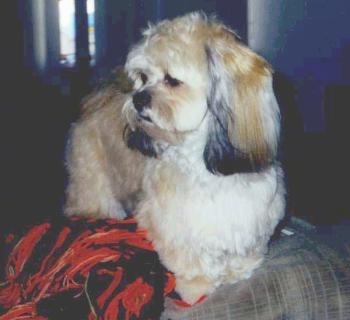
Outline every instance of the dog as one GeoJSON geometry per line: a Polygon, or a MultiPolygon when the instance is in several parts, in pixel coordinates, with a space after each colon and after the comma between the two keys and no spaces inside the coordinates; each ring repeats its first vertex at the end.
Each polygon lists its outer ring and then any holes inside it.
{"type": "Polygon", "coordinates": [[[142,40],[134,46],[128,54],[124,69],[133,86],[126,90],[114,81],[93,93],[84,103],[81,117],[72,127],[67,156],[69,177],[65,215],[84,215],[104,218],[109,217],[121,219],[131,214],[135,216],[140,227],[145,228],[162,262],[176,277],[176,289],[183,299],[193,305],[201,296],[209,294],[221,284],[232,283],[248,277],[262,261],[268,242],[285,211],[285,189],[282,169],[277,159],[280,130],[280,115],[272,85],[272,69],[265,60],[242,43],[233,31],[215,18],[196,12],[150,26],[144,31],[142,40]]]}

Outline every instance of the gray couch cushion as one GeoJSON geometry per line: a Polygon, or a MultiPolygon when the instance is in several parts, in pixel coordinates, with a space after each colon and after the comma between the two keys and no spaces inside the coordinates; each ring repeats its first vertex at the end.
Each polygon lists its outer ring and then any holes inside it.
{"type": "Polygon", "coordinates": [[[328,232],[320,233],[309,225],[294,218],[280,238],[271,242],[270,248],[264,264],[255,272],[251,278],[232,285],[221,287],[203,303],[194,307],[176,318],[187,320],[232,319],[238,320],[261,319],[307,320],[312,319],[350,319],[350,227],[335,227],[328,232]]]}

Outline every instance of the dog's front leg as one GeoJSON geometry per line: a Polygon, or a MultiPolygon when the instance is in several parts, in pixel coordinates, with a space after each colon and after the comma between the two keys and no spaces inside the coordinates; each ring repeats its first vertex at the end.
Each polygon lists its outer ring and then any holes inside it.
{"type": "Polygon", "coordinates": [[[72,128],[72,133],[67,152],[67,167],[69,175],[69,181],[66,192],[66,196],[65,215],[70,216],[75,215],[105,218],[109,217],[121,219],[125,218],[126,214],[121,203],[118,200],[113,193],[110,178],[106,170],[105,157],[97,136],[91,133],[92,129],[83,123],[79,123],[72,128]]]}

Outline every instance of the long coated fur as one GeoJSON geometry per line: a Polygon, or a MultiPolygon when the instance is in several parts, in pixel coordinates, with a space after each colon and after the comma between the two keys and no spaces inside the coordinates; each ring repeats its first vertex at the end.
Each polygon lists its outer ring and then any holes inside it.
{"type": "Polygon", "coordinates": [[[211,292],[222,283],[232,283],[249,276],[262,260],[269,239],[284,212],[284,194],[283,173],[276,158],[279,136],[279,110],[272,88],[271,69],[267,62],[239,41],[232,30],[218,21],[199,13],[193,13],[171,20],[166,20],[147,29],[142,40],[131,49],[126,60],[125,70],[133,85],[132,89],[124,90],[113,81],[95,92],[85,101],[82,116],[72,128],[67,160],[70,177],[67,192],[66,214],[121,218],[131,214],[136,216],[140,226],[146,229],[164,265],[176,274],[177,288],[183,299],[193,304],[200,296],[211,292]]]}

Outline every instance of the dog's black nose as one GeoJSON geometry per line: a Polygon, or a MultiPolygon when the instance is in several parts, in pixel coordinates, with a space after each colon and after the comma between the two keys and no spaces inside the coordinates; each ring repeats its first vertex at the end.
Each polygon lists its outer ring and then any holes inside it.
{"type": "Polygon", "coordinates": [[[133,95],[133,103],[137,111],[141,113],[144,108],[150,108],[151,96],[148,91],[142,91],[133,95]]]}

